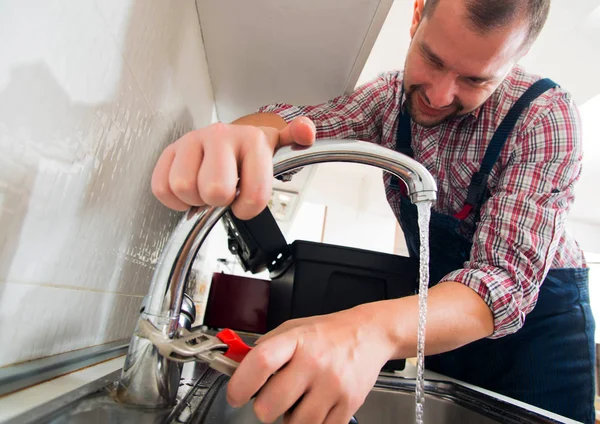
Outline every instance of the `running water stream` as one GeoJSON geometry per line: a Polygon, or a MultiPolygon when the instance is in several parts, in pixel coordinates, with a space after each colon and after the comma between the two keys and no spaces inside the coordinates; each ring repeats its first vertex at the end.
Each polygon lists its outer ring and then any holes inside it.
{"type": "Polygon", "coordinates": [[[423,424],[424,400],[424,359],[425,329],[427,309],[427,297],[429,278],[429,224],[431,212],[431,202],[426,201],[416,203],[418,214],[418,222],[420,234],[420,265],[419,274],[420,278],[419,287],[419,317],[418,334],[417,357],[416,405],[415,416],[416,414],[416,424],[423,424]]]}

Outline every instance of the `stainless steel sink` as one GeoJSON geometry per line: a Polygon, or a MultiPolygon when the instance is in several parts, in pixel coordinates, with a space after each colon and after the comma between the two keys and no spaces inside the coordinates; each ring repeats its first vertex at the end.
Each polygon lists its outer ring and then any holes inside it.
{"type": "MultiPolygon", "coordinates": [[[[366,399],[365,403],[355,415],[359,423],[396,424],[415,424],[415,398],[413,393],[377,388],[373,390],[366,399]]],[[[453,423],[496,424],[502,422],[483,415],[479,412],[462,406],[454,401],[429,395],[426,399],[426,411],[424,415],[424,423],[434,423],[438,424],[453,423]]],[[[231,408],[225,404],[224,388],[214,398],[212,404],[202,422],[204,424],[261,424],[253,413],[251,404],[237,410],[231,408]]],[[[281,424],[281,420],[275,422],[281,424]]]]}
{"type": "MultiPolygon", "coordinates": [[[[469,389],[458,384],[439,381],[427,381],[424,419],[424,423],[447,424],[453,423],[470,424],[518,423],[548,423],[559,422],[514,405],[469,389]]],[[[355,416],[360,424],[413,424],[415,420],[415,411],[414,380],[395,376],[386,376],[382,375],[355,416]]],[[[218,378],[207,393],[198,413],[195,423],[210,424],[261,424],[253,412],[251,403],[239,409],[231,408],[226,401],[226,378],[218,378]]],[[[283,422],[278,420],[278,424],[283,422]]]]}
{"type": "MultiPolygon", "coordinates": [[[[200,362],[189,362],[181,366],[181,378],[178,386],[176,404],[170,407],[156,408],[142,407],[119,402],[116,393],[121,374],[119,370],[2,424],[98,424],[111,423],[158,424],[177,423],[200,424],[260,424],[253,411],[251,402],[238,410],[230,407],[226,401],[226,389],[229,378],[200,362]]],[[[424,422],[439,424],[453,423],[470,424],[515,423],[574,423],[574,421],[536,412],[530,407],[470,388],[459,382],[449,381],[441,375],[437,380],[425,379],[425,394],[424,422]]],[[[355,416],[360,424],[415,423],[415,379],[398,374],[381,372],[374,387],[355,416]]],[[[244,341],[252,346],[256,339],[256,335],[242,334],[244,341]]]]}
{"type": "MultiPolygon", "coordinates": [[[[116,401],[114,395],[116,383],[120,375],[118,371],[16,418],[6,423],[17,424],[43,423],[62,424],[66,423],[87,424],[122,423],[151,424],[174,423],[207,424],[259,424],[250,404],[238,409],[231,408],[226,401],[226,390],[228,378],[202,364],[189,363],[184,366],[175,407],[151,409],[122,404],[116,401]]],[[[515,423],[554,423],[567,421],[550,419],[527,408],[475,391],[457,383],[442,381],[426,381],[426,394],[424,422],[440,424],[453,423],[470,424],[515,423]]],[[[354,415],[360,424],[415,423],[414,379],[406,378],[392,374],[382,374],[363,405],[354,415]]]]}

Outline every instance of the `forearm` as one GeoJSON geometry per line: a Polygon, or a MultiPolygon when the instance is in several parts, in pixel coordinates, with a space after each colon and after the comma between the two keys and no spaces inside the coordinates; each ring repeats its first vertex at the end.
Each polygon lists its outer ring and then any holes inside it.
{"type": "MultiPolygon", "coordinates": [[[[454,282],[443,282],[430,289],[427,304],[427,315],[425,347],[426,355],[436,354],[452,350],[493,334],[494,329],[493,318],[491,311],[486,303],[471,289],[460,283],[454,282]]],[[[417,295],[403,298],[363,305],[358,309],[365,313],[365,322],[380,330],[383,329],[385,337],[392,342],[395,349],[394,358],[416,357],[418,321],[419,316],[417,295]]]]}

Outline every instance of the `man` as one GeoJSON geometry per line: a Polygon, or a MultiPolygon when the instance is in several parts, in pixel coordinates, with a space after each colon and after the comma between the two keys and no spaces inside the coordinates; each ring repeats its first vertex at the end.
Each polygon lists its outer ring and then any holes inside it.
{"type": "MultiPolygon", "coordinates": [[[[589,305],[585,259],[573,238],[565,230],[566,215],[573,200],[573,187],[580,174],[581,158],[580,126],[577,111],[568,93],[553,83],[525,73],[516,63],[528,50],[542,28],[548,13],[550,0],[427,0],[416,0],[411,30],[412,39],[403,72],[389,72],[349,94],[318,106],[271,105],[230,125],[216,124],[187,134],[166,149],[156,165],[152,183],[153,192],[166,206],[183,211],[191,205],[231,205],[234,213],[243,220],[253,217],[264,208],[270,195],[273,153],[278,147],[295,143],[308,146],[317,138],[347,138],[371,141],[413,156],[433,174],[439,189],[431,220],[431,284],[428,303],[426,350],[428,368],[584,422],[593,422],[594,322],[589,305]],[[238,175],[241,190],[235,198],[238,175]]],[[[339,313],[288,322],[261,338],[229,382],[228,401],[236,407],[246,403],[260,389],[253,408],[263,422],[272,422],[303,397],[288,417],[290,423],[346,423],[363,402],[387,359],[414,357],[417,343],[418,299],[414,296],[361,305],[339,313]]],[[[387,199],[401,222],[412,255],[419,251],[414,208],[394,181],[385,176],[387,199]]]]}

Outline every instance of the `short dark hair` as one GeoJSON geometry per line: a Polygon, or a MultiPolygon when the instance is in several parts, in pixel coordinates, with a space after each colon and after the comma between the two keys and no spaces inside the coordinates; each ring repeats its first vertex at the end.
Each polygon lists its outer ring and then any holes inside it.
{"type": "MultiPolygon", "coordinates": [[[[465,0],[466,7],[469,20],[476,30],[484,32],[502,27],[511,23],[518,17],[523,16],[527,18],[529,25],[529,29],[524,45],[530,45],[537,38],[545,23],[549,12],[551,0],[465,0]]],[[[435,8],[440,0],[426,0],[423,11],[423,17],[431,16],[435,8]]]]}

